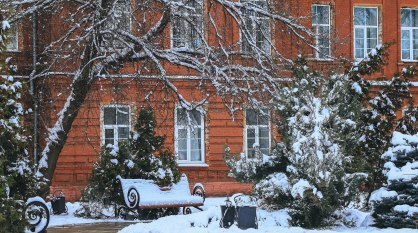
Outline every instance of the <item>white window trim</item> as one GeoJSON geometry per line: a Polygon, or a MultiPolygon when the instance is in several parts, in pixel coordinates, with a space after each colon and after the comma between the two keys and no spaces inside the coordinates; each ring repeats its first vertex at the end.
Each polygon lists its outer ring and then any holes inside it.
{"type": "MultiPolygon", "coordinates": [[[[328,19],[328,24],[319,24],[315,23],[314,25],[312,22],[312,25],[315,29],[316,36],[315,37],[315,44],[318,49],[318,43],[319,39],[318,26],[328,26],[329,28],[328,34],[329,52],[328,54],[323,54],[326,56],[331,56],[331,39],[330,41],[331,35],[331,9],[330,5],[316,4],[311,5],[314,6],[323,6],[328,7],[328,14],[329,12],[328,19]]],[[[319,57],[319,52],[315,50],[315,58],[318,60],[330,60],[330,59],[326,57],[322,58],[319,57]]]]}
{"type": "Polygon", "coordinates": [[[114,129],[114,145],[118,145],[118,130],[116,130],[120,127],[127,127],[129,128],[129,132],[131,132],[132,129],[131,124],[132,126],[131,107],[130,105],[112,104],[108,104],[110,105],[103,105],[101,106],[100,115],[101,121],[100,121],[102,126],[101,129],[102,129],[101,138],[102,146],[105,145],[105,130],[108,129],[114,129]],[[128,107],[129,111],[128,114],[129,120],[128,125],[105,125],[104,122],[104,109],[108,107],[128,107]]]}
{"type": "MultiPolygon", "coordinates": [[[[271,30],[272,26],[271,21],[270,23],[269,21],[268,35],[265,36],[264,39],[267,40],[268,44],[267,50],[264,51],[262,48],[256,47],[263,51],[267,53],[271,53],[271,40],[272,34],[271,30]]],[[[242,37],[242,33],[240,28],[239,31],[240,47],[240,51],[245,53],[249,53],[253,52],[251,50],[249,51],[243,49],[244,38],[242,37]]],[[[256,31],[257,30],[253,29],[252,36],[254,40],[255,44],[257,44],[256,37],[256,31]]],[[[270,21],[270,18],[268,17],[259,17],[255,16],[254,18],[261,19],[267,19],[270,21]]],[[[256,22],[255,20],[251,20],[252,26],[254,28],[256,28],[256,22]]],[[[258,0],[256,0],[246,0],[246,2],[254,2],[258,0]]],[[[263,1],[267,3],[267,0],[261,0],[259,1],[263,1]]]]}
{"type": "MultiPolygon", "coordinates": [[[[200,32],[203,36],[204,30],[204,3],[203,1],[205,0],[195,0],[201,3],[202,10],[202,14],[200,15],[196,13],[189,15],[192,17],[194,16],[199,17],[199,15],[202,19],[202,23],[198,29],[200,29],[200,32]]],[[[170,25],[170,48],[175,49],[180,49],[184,47],[174,47],[173,42],[174,38],[173,37],[173,20],[171,20],[170,25]]],[[[184,43],[186,49],[195,49],[191,47],[189,43],[184,43]]],[[[180,39],[185,40],[184,36],[187,36],[185,35],[180,39]]],[[[187,39],[191,41],[191,38],[185,38],[187,39]]],[[[203,40],[202,43],[202,47],[204,43],[204,41],[203,40]]],[[[184,18],[183,20],[185,21],[184,18]]],[[[199,26],[198,24],[197,26],[199,26]]]]}
{"type": "Polygon", "coordinates": [[[354,33],[353,41],[353,45],[354,53],[353,53],[355,61],[359,61],[367,57],[368,56],[367,47],[367,28],[376,28],[377,30],[377,41],[376,45],[379,45],[379,34],[380,36],[379,25],[380,21],[379,20],[379,16],[380,12],[379,11],[379,7],[369,6],[354,6],[353,11],[353,20],[355,16],[354,13],[355,13],[354,9],[357,8],[374,8],[377,10],[376,26],[354,25],[354,19],[353,22],[353,28],[354,30],[353,35],[354,33]],[[364,35],[364,40],[363,47],[364,51],[363,55],[365,55],[361,58],[356,58],[356,46],[355,42],[356,38],[356,34],[355,29],[363,29],[364,35]]]}
{"type": "Polygon", "coordinates": [[[181,166],[185,166],[181,164],[203,164],[205,167],[205,161],[204,132],[204,119],[205,121],[204,115],[201,114],[201,123],[202,124],[193,126],[193,128],[200,128],[201,130],[201,160],[199,161],[191,161],[190,158],[190,142],[191,136],[190,138],[191,129],[189,126],[185,126],[177,125],[177,110],[182,108],[180,106],[176,106],[174,113],[174,121],[175,133],[174,137],[175,155],[177,158],[177,163],[181,166]],[[179,160],[178,157],[178,130],[180,129],[187,129],[187,160],[179,160]]]}
{"type": "MultiPolygon", "coordinates": [[[[410,62],[414,62],[418,61],[418,60],[410,59],[403,59],[402,56],[403,55],[402,50],[402,31],[404,30],[408,30],[410,34],[409,38],[410,42],[410,49],[409,54],[410,52],[410,57],[413,57],[413,34],[412,34],[414,29],[417,30],[418,30],[418,27],[411,27],[401,26],[401,33],[400,37],[401,49],[400,53],[401,55],[401,61],[410,62]]],[[[401,12],[403,10],[416,10],[418,13],[418,9],[406,8],[401,8],[401,12]]],[[[401,23],[402,25],[402,22],[401,23]]]]}
{"type": "MultiPolygon", "coordinates": [[[[246,108],[245,111],[244,120],[245,118],[244,137],[244,141],[245,155],[247,159],[257,159],[255,158],[250,158],[248,157],[247,142],[247,130],[250,129],[256,129],[255,136],[255,143],[259,144],[260,146],[259,139],[259,128],[262,127],[266,127],[268,128],[269,138],[269,151],[270,153],[271,145],[271,123],[269,119],[268,124],[269,125],[248,125],[246,120],[247,110],[252,108],[246,108]]],[[[268,109],[269,111],[270,114],[270,109],[268,109]]],[[[264,109],[267,110],[267,109],[268,108],[264,109]]]]}

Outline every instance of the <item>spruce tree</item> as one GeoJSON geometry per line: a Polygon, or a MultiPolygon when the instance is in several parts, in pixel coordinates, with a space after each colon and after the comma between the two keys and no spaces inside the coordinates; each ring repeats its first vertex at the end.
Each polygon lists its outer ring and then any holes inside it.
{"type": "Polygon", "coordinates": [[[373,204],[373,212],[372,216],[376,219],[374,226],[382,228],[386,227],[399,228],[416,228],[416,220],[418,220],[418,208],[416,204],[418,200],[418,189],[417,185],[418,181],[418,162],[416,162],[418,159],[418,135],[412,135],[405,134],[395,131],[391,140],[392,146],[381,156],[386,162],[384,166],[384,173],[387,179],[386,185],[378,190],[374,191],[371,197],[371,201],[373,204]]]}
{"type": "MultiPolygon", "coordinates": [[[[90,182],[84,190],[82,194],[83,209],[79,211],[79,215],[87,217],[101,217],[104,209],[108,209],[115,204],[120,205],[124,204],[121,187],[121,185],[116,183],[116,176],[119,175],[125,179],[143,179],[154,180],[159,186],[170,186],[174,183],[178,182],[180,178],[176,160],[172,153],[168,149],[164,147],[165,136],[157,136],[155,131],[156,123],[155,117],[151,108],[142,108],[139,112],[135,126],[130,138],[125,142],[119,142],[118,146],[109,144],[102,147],[100,153],[100,160],[94,164],[93,170],[90,178],[90,182]],[[153,155],[158,152],[157,156],[153,155]]],[[[145,210],[138,214],[144,217],[152,218],[162,213],[162,210],[145,210]]]]}

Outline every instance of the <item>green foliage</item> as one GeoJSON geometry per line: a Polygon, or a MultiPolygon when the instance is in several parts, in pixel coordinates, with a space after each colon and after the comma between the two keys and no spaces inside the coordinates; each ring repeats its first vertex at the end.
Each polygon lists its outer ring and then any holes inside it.
{"type": "Polygon", "coordinates": [[[0,207],[0,232],[23,232],[28,223],[25,217],[25,202],[28,198],[40,195],[46,188],[42,178],[37,176],[33,170],[33,162],[26,149],[28,145],[25,128],[22,127],[24,111],[20,102],[26,87],[22,82],[14,81],[13,77],[8,75],[9,68],[14,66],[10,63],[10,59],[5,59],[7,43],[10,41],[7,36],[13,31],[7,27],[3,31],[3,24],[10,13],[8,9],[0,8],[0,76],[0,107],[0,207]]]}
{"type": "Polygon", "coordinates": [[[372,216],[376,219],[374,226],[382,228],[388,227],[397,228],[416,228],[416,220],[418,220],[418,211],[416,204],[418,201],[418,177],[414,170],[417,165],[418,153],[417,143],[418,139],[417,135],[412,136],[405,134],[401,134],[398,132],[394,132],[397,138],[394,142],[398,144],[391,146],[388,151],[382,155],[386,162],[384,172],[387,176],[387,185],[379,190],[375,191],[372,196],[373,210],[372,216]],[[385,197],[380,198],[373,197],[383,192],[385,197]],[[404,138],[404,142],[400,143],[400,137],[404,138]]]}
{"type": "MultiPolygon", "coordinates": [[[[115,204],[119,205],[124,204],[121,187],[121,185],[116,183],[116,176],[119,175],[125,179],[141,179],[154,180],[159,186],[169,186],[173,183],[177,183],[180,178],[176,160],[173,155],[168,149],[164,147],[165,136],[157,136],[155,131],[156,123],[152,109],[143,107],[139,113],[137,121],[134,127],[135,133],[131,133],[130,139],[125,142],[119,142],[119,146],[107,145],[102,147],[100,154],[100,160],[95,164],[90,178],[90,182],[83,191],[81,201],[85,202],[83,210],[78,212],[80,216],[91,217],[99,217],[103,214],[103,209],[108,209],[115,204]],[[154,152],[158,152],[158,156],[154,156],[154,152]]],[[[162,213],[162,210],[144,210],[140,215],[148,218],[152,218],[162,213]]]]}
{"type": "Polygon", "coordinates": [[[411,109],[400,121],[395,114],[403,108],[405,102],[412,106],[413,100],[409,90],[411,84],[410,80],[416,77],[417,71],[415,66],[406,67],[401,73],[396,73],[392,79],[388,80],[382,76],[377,80],[385,83],[376,87],[378,93],[372,93],[371,81],[364,80],[362,77],[366,75],[377,74],[377,72],[381,72],[386,62],[388,55],[387,51],[392,43],[388,43],[383,46],[378,48],[375,55],[369,55],[368,59],[354,66],[348,64],[345,68],[345,72],[350,78],[354,82],[361,87],[362,92],[353,92],[352,94],[362,101],[363,107],[360,118],[358,130],[360,137],[357,147],[353,147],[352,154],[354,158],[349,171],[360,171],[369,174],[368,178],[365,184],[365,188],[368,193],[368,200],[372,191],[380,188],[385,181],[385,178],[382,172],[384,162],[380,157],[391,146],[390,141],[391,135],[394,130],[404,130],[404,132],[411,132],[415,131],[411,120],[411,115],[415,112],[411,109]]]}

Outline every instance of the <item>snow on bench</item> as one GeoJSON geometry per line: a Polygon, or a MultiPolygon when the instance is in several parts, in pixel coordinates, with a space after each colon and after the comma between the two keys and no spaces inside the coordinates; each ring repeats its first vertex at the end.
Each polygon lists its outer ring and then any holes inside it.
{"type": "Polygon", "coordinates": [[[193,207],[203,206],[205,198],[205,193],[202,185],[198,183],[194,186],[193,195],[190,193],[189,184],[186,176],[184,173],[179,182],[171,187],[160,187],[151,180],[139,179],[123,179],[119,174],[116,178],[121,184],[125,203],[130,209],[137,208],[141,209],[154,208],[177,207],[195,206],[193,207]]]}

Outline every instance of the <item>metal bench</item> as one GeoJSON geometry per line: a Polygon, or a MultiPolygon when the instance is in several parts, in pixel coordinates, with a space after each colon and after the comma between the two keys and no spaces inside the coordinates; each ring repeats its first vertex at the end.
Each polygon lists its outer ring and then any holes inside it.
{"type": "Polygon", "coordinates": [[[125,206],[119,207],[117,214],[119,217],[123,217],[126,212],[135,209],[165,208],[172,207],[183,207],[183,214],[187,214],[191,213],[190,207],[193,207],[202,210],[199,206],[203,206],[205,199],[205,192],[202,184],[198,183],[194,186],[192,195],[190,192],[189,185],[186,175],[184,173],[177,184],[173,184],[172,187],[160,187],[151,180],[139,179],[124,179],[119,176],[116,177],[116,181],[121,184],[125,206]]]}

